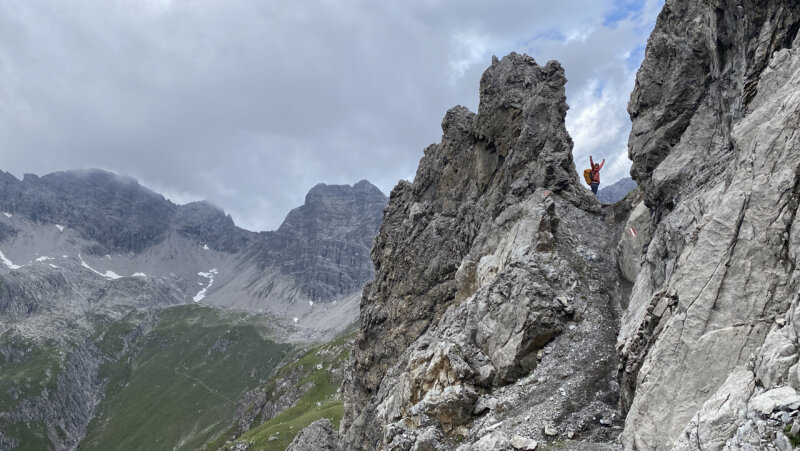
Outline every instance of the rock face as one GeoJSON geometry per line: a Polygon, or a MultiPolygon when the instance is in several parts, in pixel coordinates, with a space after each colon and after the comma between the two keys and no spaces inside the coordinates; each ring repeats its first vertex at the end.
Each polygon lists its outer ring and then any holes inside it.
{"type": "Polygon", "coordinates": [[[800,3],[786,0],[735,0],[705,1],[668,0],[651,37],[629,108],[634,123],[629,146],[633,178],[638,182],[650,213],[652,234],[620,330],[622,406],[627,413],[623,442],[626,449],[655,450],[680,449],[785,449],[784,423],[797,413],[771,402],[773,390],[780,390],[781,399],[793,399],[800,386],[798,375],[798,274],[795,270],[800,246],[797,211],[800,193],[800,36],[800,3]]]}
{"type": "Polygon", "coordinates": [[[450,110],[443,121],[442,143],[427,148],[413,183],[401,182],[393,191],[372,255],[377,270],[375,281],[367,286],[361,304],[361,329],[354,346],[352,365],[344,383],[345,415],[342,426],[342,449],[506,449],[512,442],[528,444],[560,438],[593,443],[596,449],[615,438],[614,428],[622,423],[617,413],[616,353],[614,349],[624,285],[619,281],[612,253],[621,227],[605,222],[602,210],[592,195],[578,185],[571,154],[572,143],[565,129],[564,71],[555,61],[539,67],[531,57],[512,54],[500,61],[495,59],[481,80],[481,101],[477,116],[461,106],[450,110]]]}
{"type": "Polygon", "coordinates": [[[564,127],[563,73],[554,62],[542,67],[517,54],[495,62],[481,80],[481,105],[477,116],[460,107],[447,112],[442,142],[427,149],[413,184],[401,183],[394,191],[372,254],[378,273],[362,299],[362,325],[344,387],[345,403],[341,442],[345,449],[507,449],[527,439],[542,443],[558,439],[570,449],[599,449],[613,445],[622,420],[621,446],[630,450],[789,449],[800,436],[800,296],[800,280],[795,270],[800,248],[800,138],[800,3],[786,0],[667,0],[650,41],[629,107],[633,123],[629,151],[639,192],[612,206],[599,207],[575,183],[569,140],[564,127]]]}
{"type": "Polygon", "coordinates": [[[330,420],[326,419],[322,419],[313,423],[302,431],[286,449],[286,451],[336,451],[339,449],[337,443],[337,437],[331,426],[330,420]]]}

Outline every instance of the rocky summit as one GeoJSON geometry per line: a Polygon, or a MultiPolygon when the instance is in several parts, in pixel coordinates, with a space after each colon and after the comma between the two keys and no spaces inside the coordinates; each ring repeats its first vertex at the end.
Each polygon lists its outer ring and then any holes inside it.
{"type": "Polygon", "coordinates": [[[541,66],[528,56],[513,54],[494,62],[481,79],[479,111],[475,114],[462,107],[451,109],[444,118],[442,143],[427,148],[413,184],[401,183],[394,191],[372,254],[378,272],[362,298],[361,327],[353,352],[352,370],[344,384],[345,404],[342,445],[346,449],[505,449],[514,437],[541,442],[561,437],[594,443],[611,442],[623,419],[617,414],[616,337],[627,285],[620,282],[610,249],[619,241],[620,230],[604,220],[603,209],[578,182],[572,156],[572,144],[565,127],[566,104],[564,71],[557,62],[541,66]]]}
{"type": "Polygon", "coordinates": [[[494,60],[481,78],[479,111],[456,106],[444,115],[441,142],[426,148],[413,182],[400,181],[388,200],[366,181],[352,186],[316,186],[277,231],[257,234],[238,230],[226,215],[205,203],[176,207],[128,179],[97,172],[2,178],[0,231],[0,380],[14,383],[0,393],[0,449],[14,449],[24,442],[62,449],[99,449],[120,436],[119,449],[163,449],[153,440],[169,437],[168,449],[419,450],[794,450],[800,445],[800,217],[800,4],[794,0],[667,0],[653,31],[629,104],[631,176],[638,187],[613,204],[598,201],[578,179],[566,126],[565,70],[556,62],[541,63],[516,53],[494,60]],[[141,408],[140,395],[155,399],[190,392],[159,412],[141,408]],[[361,302],[357,332],[311,347],[305,342],[330,338],[356,316],[361,302]],[[157,437],[129,427],[140,423],[159,431],[157,437]],[[83,195],[106,185],[108,194],[92,198],[83,195]],[[106,209],[108,222],[88,220],[106,209]]]}

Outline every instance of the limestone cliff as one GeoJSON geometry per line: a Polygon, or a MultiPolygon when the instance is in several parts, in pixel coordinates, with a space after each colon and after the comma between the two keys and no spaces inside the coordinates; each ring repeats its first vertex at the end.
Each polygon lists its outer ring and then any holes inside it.
{"type": "Polygon", "coordinates": [[[558,62],[540,66],[530,57],[512,54],[501,61],[495,59],[481,80],[478,114],[459,106],[448,112],[442,124],[442,143],[427,148],[413,183],[403,182],[394,189],[372,255],[376,268],[375,281],[366,287],[361,306],[361,328],[353,353],[352,367],[344,386],[345,412],[342,429],[344,449],[492,449],[559,438],[602,445],[615,439],[622,420],[617,414],[616,354],[614,347],[624,286],[619,280],[612,254],[620,228],[606,223],[599,204],[578,182],[564,121],[567,110],[564,73],[558,62]]]}
{"type": "Polygon", "coordinates": [[[797,413],[793,403],[800,385],[798,377],[798,275],[795,270],[799,248],[797,211],[800,192],[800,37],[800,3],[789,0],[731,0],[709,1],[668,0],[650,39],[629,108],[634,123],[628,150],[633,161],[632,173],[643,192],[653,231],[619,334],[623,409],[628,411],[623,440],[625,449],[792,449],[782,431],[797,413]],[[764,396],[781,402],[764,403],[764,396]]]}

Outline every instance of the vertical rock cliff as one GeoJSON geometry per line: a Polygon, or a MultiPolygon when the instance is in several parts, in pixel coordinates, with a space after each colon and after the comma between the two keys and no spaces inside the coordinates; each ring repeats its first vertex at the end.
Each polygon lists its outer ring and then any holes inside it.
{"type": "Polygon", "coordinates": [[[800,2],[784,0],[730,0],[708,1],[668,0],[652,35],[629,107],[633,123],[629,152],[633,161],[632,174],[642,189],[653,232],[620,331],[622,406],[628,413],[622,442],[626,449],[656,450],[677,449],[792,449],[782,432],[797,414],[798,364],[798,275],[795,271],[800,243],[797,217],[800,171],[800,2]]]}
{"type": "Polygon", "coordinates": [[[611,254],[618,241],[617,228],[605,223],[601,209],[589,192],[579,186],[571,153],[573,147],[563,122],[567,111],[564,70],[555,61],[541,67],[530,57],[512,54],[500,61],[495,59],[481,79],[479,112],[475,114],[460,106],[450,110],[444,119],[442,143],[427,148],[413,183],[401,182],[394,190],[372,253],[376,268],[375,281],[367,286],[361,305],[361,330],[353,350],[352,367],[344,384],[345,412],[342,429],[344,449],[492,449],[518,445],[532,446],[535,440],[571,439],[601,444],[614,440],[618,426],[615,343],[623,289],[611,254]]]}
{"type": "MultiPolygon", "coordinates": [[[[427,149],[414,183],[402,183],[394,190],[372,253],[377,275],[362,297],[361,326],[344,386],[345,414],[340,433],[343,449],[429,450],[434,449],[536,449],[538,443],[555,441],[565,449],[688,450],[791,450],[800,440],[800,277],[796,270],[800,244],[800,3],[793,0],[667,0],[648,45],[629,107],[633,125],[629,146],[633,176],[640,189],[618,204],[601,207],[577,185],[565,123],[564,73],[555,62],[539,67],[531,58],[513,54],[492,64],[481,80],[481,104],[477,115],[459,106],[446,114],[442,142],[427,149]]],[[[332,434],[320,426],[314,439],[332,434]]]]}

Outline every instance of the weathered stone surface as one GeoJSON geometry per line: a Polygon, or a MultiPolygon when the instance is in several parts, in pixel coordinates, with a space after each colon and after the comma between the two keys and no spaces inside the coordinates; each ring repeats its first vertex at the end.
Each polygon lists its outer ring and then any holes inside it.
{"type": "Polygon", "coordinates": [[[703,449],[722,449],[727,441],[733,436],[737,428],[736,424],[746,411],[749,398],[755,390],[754,373],[743,368],[737,368],[713,396],[708,399],[690,422],[674,447],[676,451],[698,449],[697,443],[702,443],[703,449]]]}
{"type": "MultiPolygon", "coordinates": [[[[633,122],[629,151],[633,164],[632,171],[653,217],[652,236],[622,324],[619,339],[623,408],[628,411],[622,444],[628,449],[667,450],[685,441],[684,431],[689,430],[696,441],[689,449],[721,446],[727,436],[731,448],[762,445],[767,436],[760,419],[744,418],[753,409],[743,410],[750,384],[725,384],[734,368],[757,365],[748,359],[760,353],[777,318],[783,318],[797,300],[798,278],[795,269],[799,247],[797,210],[800,193],[800,144],[797,133],[800,120],[800,39],[800,3],[780,0],[760,1],[739,0],[699,1],[668,0],[652,35],[629,108],[633,122]],[[726,389],[738,405],[727,405],[717,414],[709,413],[726,389]]],[[[785,379],[781,365],[792,364],[796,335],[783,334],[791,343],[777,337],[767,345],[775,351],[762,355],[756,376],[772,384],[785,379]]]]}
{"type": "Polygon", "coordinates": [[[313,301],[328,300],[358,291],[372,278],[374,271],[370,256],[370,250],[380,225],[387,198],[379,189],[365,180],[352,186],[319,184],[310,190],[303,205],[291,211],[277,231],[262,233],[253,248],[246,252],[255,257],[260,268],[268,272],[275,269],[299,282],[296,289],[304,293],[313,301]]]}
{"type": "Polygon", "coordinates": [[[517,436],[512,437],[510,444],[514,449],[519,450],[533,451],[538,447],[538,443],[534,440],[517,435],[517,436]]]}
{"type": "Polygon", "coordinates": [[[286,449],[286,451],[338,451],[337,434],[333,430],[329,419],[323,419],[315,422],[303,429],[286,449]]]}
{"type": "Polygon", "coordinates": [[[790,409],[800,407],[800,395],[791,387],[781,387],[766,392],[754,397],[750,402],[750,407],[764,415],[768,415],[777,409],[789,408],[790,409]]]}
{"type": "MultiPolygon", "coordinates": [[[[361,327],[345,387],[344,449],[506,449],[514,434],[552,441],[556,436],[544,437],[543,426],[562,421],[573,425],[559,430],[589,442],[611,442],[617,434],[596,420],[609,417],[609,423],[618,427],[615,341],[622,294],[612,253],[622,225],[606,222],[595,199],[577,184],[564,121],[566,110],[563,71],[555,62],[541,68],[530,57],[513,54],[490,66],[481,81],[481,104],[477,116],[460,106],[449,111],[444,119],[442,143],[427,148],[413,184],[403,182],[394,189],[373,254],[377,270],[375,282],[368,286],[362,301],[361,327]]],[[[617,215],[623,224],[628,215],[624,208],[617,215]]]]}
{"type": "Polygon", "coordinates": [[[755,363],[756,378],[760,386],[770,389],[785,384],[789,382],[789,375],[791,367],[798,362],[798,350],[796,336],[792,327],[784,327],[780,328],[776,327],[768,334],[764,344],[755,363]]]}

